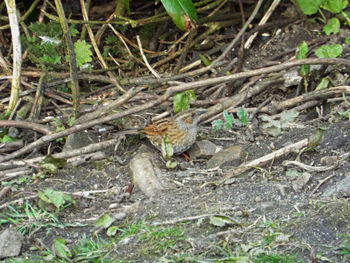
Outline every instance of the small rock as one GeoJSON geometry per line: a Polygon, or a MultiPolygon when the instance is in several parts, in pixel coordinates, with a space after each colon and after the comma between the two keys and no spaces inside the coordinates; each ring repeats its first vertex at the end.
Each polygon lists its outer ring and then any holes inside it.
{"type": "Polygon", "coordinates": [[[329,166],[335,164],[337,162],[338,158],[337,156],[326,156],[322,157],[320,161],[322,165],[325,165],[329,166]]]}
{"type": "Polygon", "coordinates": [[[307,184],[311,177],[311,174],[306,172],[304,172],[301,176],[297,177],[297,178],[293,183],[293,188],[296,192],[300,192],[305,185],[307,184]]]}
{"type": "Polygon", "coordinates": [[[146,146],[141,146],[138,152],[135,157],[131,160],[129,165],[132,175],[134,183],[147,197],[151,197],[156,195],[165,188],[159,178],[161,174],[160,168],[155,164],[152,160],[156,159],[156,156],[150,152],[147,151],[146,146]]]}
{"type": "Polygon", "coordinates": [[[8,257],[17,256],[20,254],[21,246],[22,246],[23,236],[18,232],[14,230],[10,229],[5,229],[0,235],[0,259],[8,257]]]}
{"type": "Polygon", "coordinates": [[[64,151],[67,151],[77,149],[90,145],[90,144],[98,142],[98,137],[93,133],[85,131],[81,131],[73,134],[71,134],[67,137],[66,142],[64,146],[64,151]]]}
{"type": "Polygon", "coordinates": [[[322,196],[325,197],[336,196],[340,195],[341,196],[349,196],[350,192],[350,176],[346,176],[343,180],[339,181],[336,185],[333,185],[327,188],[324,192],[322,196]]]}
{"type": "Polygon", "coordinates": [[[218,152],[211,158],[209,160],[207,163],[207,168],[211,168],[220,167],[227,165],[233,165],[238,166],[242,161],[242,159],[244,155],[244,151],[242,147],[240,146],[232,146],[230,147],[225,149],[218,152]]]}
{"type": "Polygon", "coordinates": [[[198,141],[190,148],[189,153],[192,159],[204,158],[208,158],[212,157],[215,153],[221,150],[221,148],[210,141],[206,140],[201,140],[203,141],[198,141]]]}

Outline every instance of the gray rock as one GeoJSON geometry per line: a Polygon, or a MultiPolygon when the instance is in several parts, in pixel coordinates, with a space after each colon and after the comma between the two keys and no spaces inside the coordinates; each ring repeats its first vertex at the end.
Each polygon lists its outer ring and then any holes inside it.
{"type": "Polygon", "coordinates": [[[225,166],[230,165],[238,166],[242,161],[242,159],[244,155],[244,149],[240,146],[232,146],[230,147],[220,151],[217,153],[211,158],[209,160],[207,163],[207,168],[212,168],[225,166]]]}
{"type": "Polygon", "coordinates": [[[160,169],[155,161],[157,158],[156,154],[150,152],[146,146],[141,146],[137,153],[130,162],[129,167],[132,174],[133,181],[136,186],[148,197],[152,197],[160,194],[160,191],[165,189],[164,185],[160,178],[162,173],[160,169]]]}
{"type": "Polygon", "coordinates": [[[0,235],[0,259],[8,257],[17,256],[20,254],[21,246],[22,246],[23,236],[18,232],[14,230],[10,229],[5,229],[0,235]]]}
{"type": "Polygon", "coordinates": [[[98,142],[98,137],[94,134],[90,132],[85,131],[81,131],[76,133],[75,133],[68,136],[63,150],[66,151],[77,149],[90,145],[90,144],[98,142]]]}
{"type": "Polygon", "coordinates": [[[221,148],[215,144],[210,141],[206,140],[201,140],[203,141],[198,141],[190,148],[189,153],[189,154],[192,159],[203,158],[208,158],[212,157],[215,153],[221,150],[221,148]]]}
{"type": "Polygon", "coordinates": [[[301,176],[297,177],[297,178],[293,183],[293,188],[296,192],[300,192],[304,186],[308,183],[311,177],[311,174],[307,172],[304,172],[301,176]]]}
{"type": "Polygon", "coordinates": [[[324,197],[337,196],[341,196],[343,195],[348,196],[350,193],[350,176],[346,176],[343,180],[339,181],[337,184],[331,186],[326,189],[325,190],[322,196],[324,197]]]}

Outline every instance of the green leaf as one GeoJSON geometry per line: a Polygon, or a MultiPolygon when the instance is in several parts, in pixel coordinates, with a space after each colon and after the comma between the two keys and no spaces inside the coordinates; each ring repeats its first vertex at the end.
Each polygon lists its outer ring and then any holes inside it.
{"type": "Polygon", "coordinates": [[[328,20],[327,24],[323,27],[323,31],[324,31],[326,35],[334,34],[338,34],[340,31],[340,23],[338,19],[339,18],[332,18],[328,20]]]}
{"type": "Polygon", "coordinates": [[[223,115],[225,122],[225,128],[226,130],[230,130],[234,122],[234,118],[233,115],[228,113],[227,110],[225,110],[223,111],[223,115]]]}
{"type": "Polygon", "coordinates": [[[5,134],[1,140],[2,143],[6,143],[13,142],[17,141],[17,139],[13,138],[6,134],[6,136],[5,134]]]}
{"type": "Polygon", "coordinates": [[[194,25],[196,21],[198,21],[196,10],[191,0],[161,0],[162,3],[167,12],[174,22],[178,28],[184,31],[188,31],[191,29],[191,25],[194,25]]]}
{"type": "Polygon", "coordinates": [[[350,119],[350,108],[344,112],[338,112],[338,114],[345,118],[346,118],[350,119]]]}
{"type": "Polygon", "coordinates": [[[350,36],[347,36],[345,39],[345,43],[348,45],[350,45],[350,36]]]}
{"type": "Polygon", "coordinates": [[[294,122],[295,118],[300,114],[297,111],[293,110],[286,110],[282,112],[280,118],[281,126],[282,128],[286,128],[290,122],[291,123],[294,122]]]}
{"type": "Polygon", "coordinates": [[[315,90],[319,90],[327,88],[329,84],[329,82],[328,78],[322,78],[320,83],[319,83],[315,89],[315,90]]]}
{"type": "Polygon", "coordinates": [[[53,242],[53,245],[55,252],[56,255],[61,258],[70,258],[72,255],[69,249],[66,245],[66,241],[64,239],[60,238],[55,238],[53,242]]]}
{"type": "Polygon", "coordinates": [[[199,56],[201,60],[205,66],[209,66],[211,63],[211,61],[205,56],[201,54],[199,54],[199,56]]]}
{"type": "Polygon", "coordinates": [[[348,5],[348,0],[327,0],[327,2],[321,7],[333,13],[334,14],[340,13],[345,7],[346,9],[347,3],[348,5]]]}
{"type": "Polygon", "coordinates": [[[165,135],[165,136],[162,141],[161,150],[162,154],[164,158],[169,158],[173,156],[174,152],[173,146],[172,145],[168,137],[168,135],[165,135]]]}
{"type": "Polygon", "coordinates": [[[309,15],[316,14],[319,8],[326,0],[296,0],[297,3],[304,14],[309,15]]]}
{"type": "Polygon", "coordinates": [[[246,125],[248,123],[249,119],[248,114],[244,107],[242,107],[238,110],[237,115],[239,119],[238,118],[238,123],[241,125],[246,125]]]}
{"type": "Polygon", "coordinates": [[[189,109],[190,107],[189,103],[190,99],[188,95],[184,92],[182,92],[175,94],[173,97],[173,108],[175,113],[181,112],[181,111],[189,109]]]}
{"type": "Polygon", "coordinates": [[[224,122],[220,119],[218,119],[213,121],[212,122],[212,128],[217,131],[218,130],[222,127],[223,123],[224,122]]]}
{"type": "MultiPolygon", "coordinates": [[[[299,59],[305,59],[308,51],[308,46],[306,42],[304,41],[303,41],[299,43],[297,50],[296,58],[299,59]]],[[[303,77],[307,76],[310,72],[310,66],[308,65],[301,65],[299,70],[299,74],[303,77]]]]}
{"type": "Polygon", "coordinates": [[[306,57],[306,55],[308,51],[308,46],[306,42],[305,41],[301,41],[298,46],[297,48],[297,52],[296,57],[298,59],[305,59],[306,57]]]}
{"type": "Polygon", "coordinates": [[[212,225],[222,227],[228,225],[232,225],[237,224],[237,221],[234,220],[226,216],[222,216],[216,215],[210,217],[210,222],[212,225]]]}
{"type": "Polygon", "coordinates": [[[288,168],[285,174],[287,177],[291,177],[292,178],[296,177],[301,176],[302,172],[301,174],[297,169],[293,168],[289,168],[289,170],[288,168]]]}
{"type": "Polygon", "coordinates": [[[110,236],[115,236],[119,228],[116,226],[112,226],[108,228],[107,233],[106,231],[107,236],[112,237],[110,236]]]}
{"type": "Polygon", "coordinates": [[[101,227],[105,229],[109,227],[115,220],[116,219],[112,217],[107,214],[103,214],[105,215],[100,216],[95,223],[95,224],[97,227],[101,227]]]}
{"type": "Polygon", "coordinates": [[[65,205],[66,201],[73,203],[73,201],[72,197],[59,191],[56,191],[51,188],[47,188],[44,192],[39,191],[38,193],[38,197],[43,201],[47,203],[51,203],[55,205],[57,207],[55,208],[60,208],[64,203],[65,205]]]}
{"type": "Polygon", "coordinates": [[[330,44],[328,45],[323,45],[318,48],[315,52],[316,56],[320,58],[335,58],[341,55],[342,51],[342,48],[340,44],[330,44]]]}
{"type": "Polygon", "coordinates": [[[74,49],[76,57],[77,66],[80,67],[85,64],[92,61],[92,58],[91,45],[86,43],[85,40],[77,40],[74,44],[74,49]]]}

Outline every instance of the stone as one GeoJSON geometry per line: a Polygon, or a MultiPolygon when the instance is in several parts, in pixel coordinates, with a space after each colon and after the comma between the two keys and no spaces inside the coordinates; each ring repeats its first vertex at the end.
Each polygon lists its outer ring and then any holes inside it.
{"type": "Polygon", "coordinates": [[[334,185],[329,186],[331,187],[326,188],[322,196],[324,197],[337,196],[349,196],[350,192],[350,177],[349,175],[334,185]]]}
{"type": "Polygon", "coordinates": [[[295,192],[300,192],[303,188],[309,181],[311,177],[311,174],[307,172],[305,172],[300,176],[298,176],[296,180],[293,182],[292,186],[295,192]]]}
{"type": "Polygon", "coordinates": [[[209,158],[213,156],[214,154],[222,149],[220,146],[218,146],[210,141],[208,140],[204,140],[200,141],[196,141],[194,145],[190,148],[189,153],[189,154],[192,159],[205,158],[209,158]]]}
{"type": "Polygon", "coordinates": [[[10,229],[5,229],[0,235],[0,259],[2,259],[8,257],[12,257],[17,256],[20,254],[23,238],[22,234],[14,230],[10,229]]]}
{"type": "Polygon", "coordinates": [[[239,146],[232,146],[218,152],[211,157],[207,163],[207,167],[208,169],[217,167],[221,167],[230,165],[237,166],[241,163],[244,155],[244,151],[243,147],[239,146]]]}
{"type": "Polygon", "coordinates": [[[65,145],[63,150],[66,151],[77,149],[87,146],[91,144],[99,142],[98,141],[98,137],[94,134],[90,132],[85,131],[81,131],[76,133],[71,134],[67,137],[65,145]]]}

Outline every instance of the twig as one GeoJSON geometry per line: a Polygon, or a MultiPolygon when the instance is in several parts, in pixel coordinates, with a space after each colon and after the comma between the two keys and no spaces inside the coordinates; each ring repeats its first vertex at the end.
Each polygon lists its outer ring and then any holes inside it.
{"type": "Polygon", "coordinates": [[[313,189],[309,195],[310,196],[312,196],[323,184],[338,174],[335,173],[321,180],[320,181],[317,186],[313,189]]]}
{"type": "MultiPolygon", "coordinates": [[[[173,94],[191,89],[195,89],[200,87],[213,85],[214,84],[223,83],[238,79],[276,71],[289,68],[295,66],[306,64],[339,64],[350,65],[350,61],[346,59],[302,59],[304,60],[299,60],[287,62],[280,65],[273,66],[266,68],[237,73],[231,75],[197,81],[168,88],[164,94],[157,99],[136,107],[131,108],[122,112],[118,112],[101,118],[101,116],[110,112],[111,111],[99,111],[96,115],[94,120],[82,121],[82,124],[76,125],[64,131],[42,137],[38,140],[15,152],[4,157],[0,157],[0,162],[4,162],[21,155],[44,144],[57,139],[58,138],[92,127],[95,125],[110,121],[135,113],[139,112],[159,104],[170,98],[173,94]]],[[[136,93],[142,89],[131,89],[120,97],[115,101],[112,108],[120,106],[131,98],[136,93]]],[[[344,92],[350,94],[350,86],[341,86],[337,88],[336,94],[344,92]]],[[[216,112],[216,113],[223,109],[221,104],[219,107],[213,106],[216,112]]],[[[208,117],[205,112],[202,119],[208,117]]],[[[78,119],[82,120],[83,118],[78,119]]]]}
{"type": "Polygon", "coordinates": [[[197,220],[203,218],[211,217],[213,216],[226,217],[228,218],[237,224],[241,224],[238,221],[226,215],[214,214],[204,214],[202,215],[192,216],[188,217],[180,218],[167,221],[161,222],[156,222],[151,225],[153,226],[170,225],[182,222],[189,221],[197,220]]]}
{"type": "Polygon", "coordinates": [[[32,122],[22,121],[4,120],[0,120],[0,127],[12,127],[23,128],[33,130],[41,133],[47,135],[54,133],[44,125],[39,124],[32,122]]]}
{"type": "MultiPolygon", "coordinates": [[[[268,10],[261,20],[258,25],[260,26],[265,24],[268,19],[271,15],[277,6],[279,4],[280,0],[274,0],[274,2],[273,2],[268,10]]],[[[256,36],[259,33],[257,32],[250,36],[249,38],[245,44],[244,48],[249,49],[256,36]]]]}
{"type": "Polygon", "coordinates": [[[147,67],[155,77],[159,79],[160,77],[158,73],[151,67],[147,60],[146,56],[144,54],[142,46],[139,35],[136,36],[136,37],[140,52],[143,59],[147,67]]]}
{"type": "Polygon", "coordinates": [[[220,183],[220,184],[225,182],[228,179],[234,176],[238,175],[251,169],[251,168],[258,167],[262,166],[271,161],[284,155],[288,155],[290,153],[303,148],[303,147],[307,146],[308,142],[308,139],[304,139],[296,143],[289,145],[269,154],[257,159],[244,163],[239,166],[232,169],[224,178],[220,183]]]}
{"type": "Polygon", "coordinates": [[[283,166],[287,166],[292,165],[297,166],[305,170],[310,171],[315,171],[319,172],[328,171],[333,169],[337,167],[338,163],[338,162],[333,165],[329,166],[313,166],[302,163],[298,161],[293,161],[287,160],[282,163],[283,166]]]}
{"type": "Polygon", "coordinates": [[[226,58],[227,54],[230,52],[231,52],[232,47],[237,43],[248,27],[252,21],[255,17],[263,1],[264,0],[259,0],[256,6],[251,15],[242,28],[236,36],[227,47],[223,53],[214,61],[213,62],[209,67],[212,68],[216,67],[218,63],[226,58]]]}

